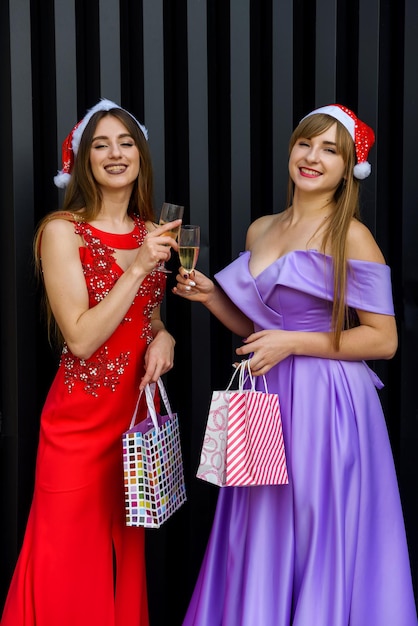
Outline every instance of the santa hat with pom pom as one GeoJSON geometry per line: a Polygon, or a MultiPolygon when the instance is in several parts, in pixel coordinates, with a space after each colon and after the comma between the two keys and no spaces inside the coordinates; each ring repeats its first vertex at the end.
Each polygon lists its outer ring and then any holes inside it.
{"type": "Polygon", "coordinates": [[[105,99],[101,99],[95,106],[88,110],[84,118],[76,124],[64,141],[62,145],[62,168],[54,178],[55,185],[60,188],[65,188],[70,180],[75,158],[77,154],[82,135],[89,121],[94,114],[99,111],[108,111],[112,109],[121,109],[126,111],[135,121],[141,130],[146,140],[148,140],[148,132],[144,125],[139,123],[133,115],[112,101],[105,99]]]}
{"type": "Polygon", "coordinates": [[[336,104],[331,104],[314,110],[303,118],[304,119],[312,115],[321,113],[326,114],[336,119],[343,124],[350,134],[354,142],[357,162],[353,170],[354,177],[358,179],[364,179],[368,177],[371,172],[371,166],[367,159],[370,150],[374,143],[375,139],[374,131],[370,127],[360,120],[357,117],[350,109],[342,105],[336,104]]]}

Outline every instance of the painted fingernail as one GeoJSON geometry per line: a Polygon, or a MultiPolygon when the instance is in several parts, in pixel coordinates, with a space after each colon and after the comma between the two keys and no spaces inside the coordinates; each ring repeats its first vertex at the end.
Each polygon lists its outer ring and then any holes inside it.
{"type": "Polygon", "coordinates": [[[190,291],[191,289],[191,287],[190,286],[186,286],[185,289],[186,291],[190,291]]]}
{"type": "Polygon", "coordinates": [[[188,279],[189,275],[188,274],[184,274],[183,277],[184,279],[188,279]]]}
{"type": "Polygon", "coordinates": [[[189,280],[189,284],[191,287],[195,287],[196,285],[196,283],[195,282],[191,280],[190,282],[189,280]]]}

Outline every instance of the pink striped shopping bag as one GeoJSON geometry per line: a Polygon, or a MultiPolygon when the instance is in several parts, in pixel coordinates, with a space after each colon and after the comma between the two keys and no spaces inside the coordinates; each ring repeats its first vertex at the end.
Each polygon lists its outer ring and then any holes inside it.
{"type": "Polygon", "coordinates": [[[212,398],[201,454],[197,477],[220,486],[280,485],[288,483],[288,479],[279,400],[277,394],[269,394],[265,382],[265,391],[255,391],[255,378],[251,376],[248,361],[240,364],[239,390],[230,390],[234,375],[225,391],[213,391],[212,398]],[[246,371],[251,381],[251,389],[243,389],[246,371]]]}

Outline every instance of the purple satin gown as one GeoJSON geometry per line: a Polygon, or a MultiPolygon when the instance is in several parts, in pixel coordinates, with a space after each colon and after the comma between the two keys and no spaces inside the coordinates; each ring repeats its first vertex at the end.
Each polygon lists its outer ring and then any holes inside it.
{"type": "MultiPolygon", "coordinates": [[[[221,488],[213,525],[205,556],[183,626],[416,626],[417,620],[403,518],[393,460],[384,417],[376,389],[383,385],[364,362],[341,361],[303,356],[291,356],[274,367],[267,375],[268,389],[279,393],[289,473],[289,485],[282,486],[221,488]]],[[[249,272],[249,252],[244,253],[216,276],[219,284],[240,309],[254,321],[255,329],[283,329],[297,331],[329,331],[333,291],[331,259],[314,250],[291,252],[273,263],[254,279],[249,272]]],[[[347,301],[349,306],[371,312],[394,315],[389,266],[351,259],[349,266],[347,301]]]]}

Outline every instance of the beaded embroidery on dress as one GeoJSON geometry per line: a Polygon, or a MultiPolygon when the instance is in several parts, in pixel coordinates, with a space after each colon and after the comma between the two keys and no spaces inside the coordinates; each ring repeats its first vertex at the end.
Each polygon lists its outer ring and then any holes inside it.
{"type": "MultiPolygon", "coordinates": [[[[115,250],[110,244],[125,249],[133,249],[141,246],[147,234],[147,230],[144,221],[135,216],[134,220],[135,224],[132,232],[125,235],[115,235],[102,231],[85,222],[75,222],[75,233],[83,238],[85,247],[79,248],[91,307],[103,300],[108,294],[123,272],[117,264],[114,256],[115,250]]],[[[106,344],[89,359],[81,359],[73,355],[66,344],[64,344],[60,362],[65,371],[65,383],[70,394],[77,383],[82,384],[84,391],[96,397],[100,388],[107,388],[114,392],[130,361],[130,351],[124,352],[111,356],[106,344]]],[[[146,299],[143,304],[140,337],[149,344],[152,340],[151,320],[154,309],[161,303],[165,288],[166,277],[154,269],[142,283],[136,295],[134,304],[138,297],[146,299]]],[[[125,317],[122,323],[132,323],[134,318],[130,315],[125,317]]]]}

